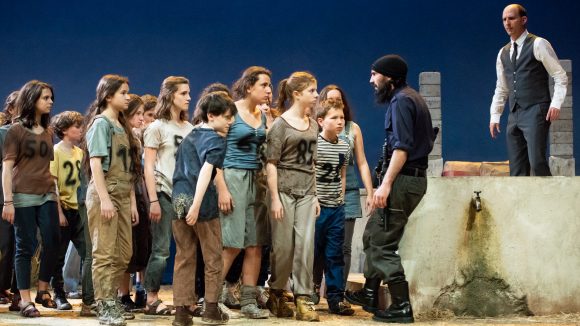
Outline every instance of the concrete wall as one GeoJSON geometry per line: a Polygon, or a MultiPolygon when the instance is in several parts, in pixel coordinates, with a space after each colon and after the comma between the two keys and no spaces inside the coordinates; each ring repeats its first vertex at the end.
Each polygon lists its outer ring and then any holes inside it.
{"type": "MultiPolygon", "coordinates": [[[[572,68],[572,60],[560,60],[561,65],[566,72],[568,79],[568,84],[566,97],[561,109],[560,118],[552,123],[550,130],[550,158],[549,162],[552,175],[571,176],[575,176],[575,160],[573,150],[573,102],[572,83],[573,79],[572,68]]],[[[550,79],[550,90],[553,94],[553,79],[550,79]]]]}
{"type": "MultiPolygon", "coordinates": [[[[580,177],[524,177],[520,178],[500,177],[461,177],[457,178],[429,178],[428,192],[419,206],[410,218],[400,249],[409,282],[415,310],[419,312],[431,309],[446,287],[465,284],[466,274],[502,280],[509,288],[510,294],[527,302],[527,306],[535,315],[580,311],[580,187],[580,177]],[[483,209],[480,213],[470,209],[473,193],[480,190],[483,209]]],[[[351,271],[360,273],[364,259],[362,252],[362,233],[366,218],[357,222],[353,244],[353,260],[351,271]],[[362,257],[358,263],[355,257],[362,257]]],[[[477,296],[484,293],[486,289],[471,294],[477,296]]]]}

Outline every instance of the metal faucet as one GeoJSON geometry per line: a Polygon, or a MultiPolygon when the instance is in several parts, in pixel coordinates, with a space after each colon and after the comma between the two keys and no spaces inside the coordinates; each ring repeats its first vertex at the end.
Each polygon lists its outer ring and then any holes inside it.
{"type": "Polygon", "coordinates": [[[481,202],[480,193],[483,191],[474,191],[475,197],[474,195],[473,201],[473,205],[474,205],[477,212],[481,211],[482,210],[482,206],[481,202]]]}

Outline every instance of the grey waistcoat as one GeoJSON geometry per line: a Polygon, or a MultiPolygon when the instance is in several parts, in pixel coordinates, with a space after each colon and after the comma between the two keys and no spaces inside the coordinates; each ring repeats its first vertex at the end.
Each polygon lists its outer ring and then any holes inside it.
{"type": "Polygon", "coordinates": [[[511,42],[503,47],[500,58],[504,68],[504,73],[509,91],[509,99],[510,111],[513,111],[516,104],[525,109],[533,105],[541,103],[548,103],[551,101],[549,89],[549,75],[541,62],[534,57],[533,48],[533,44],[536,36],[532,34],[528,34],[521,49],[518,47],[519,56],[514,67],[510,57],[511,42]]]}

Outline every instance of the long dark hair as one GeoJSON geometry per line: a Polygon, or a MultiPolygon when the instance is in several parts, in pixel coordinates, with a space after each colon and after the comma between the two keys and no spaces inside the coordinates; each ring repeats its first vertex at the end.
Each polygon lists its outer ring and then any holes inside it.
{"type": "Polygon", "coordinates": [[[271,72],[267,69],[263,67],[259,66],[251,66],[244,70],[241,77],[232,85],[233,98],[235,101],[243,99],[247,97],[248,95],[247,91],[259,80],[259,75],[266,75],[271,78],[271,72]]]}
{"type": "Polygon", "coordinates": [[[293,101],[292,93],[296,91],[300,92],[306,89],[310,85],[317,82],[314,76],[307,72],[294,72],[287,78],[279,82],[278,87],[278,95],[276,108],[282,113],[285,112],[288,107],[292,105],[293,101]]]}
{"type": "MultiPolygon", "coordinates": [[[[91,174],[90,165],[90,156],[88,152],[88,146],[86,142],[86,134],[92,125],[96,116],[101,114],[107,107],[107,99],[113,96],[120,89],[123,84],[129,84],[128,78],[113,74],[109,74],[102,77],[97,85],[95,101],[89,107],[85,120],[84,132],[85,134],[81,146],[84,152],[83,164],[86,175],[90,178],[91,174]]],[[[128,138],[130,145],[130,156],[132,161],[131,170],[135,177],[140,177],[143,172],[140,155],[140,146],[138,141],[134,136],[126,118],[124,112],[119,112],[118,119],[124,130],[128,138]]]]}
{"type": "Polygon", "coordinates": [[[4,126],[12,123],[13,116],[16,114],[15,106],[19,91],[12,91],[8,96],[5,101],[5,103],[3,111],[7,120],[4,122],[4,126]]]}
{"type": "Polygon", "coordinates": [[[201,117],[202,112],[199,108],[199,100],[209,93],[217,92],[221,91],[226,93],[230,98],[232,97],[231,93],[227,85],[222,83],[217,82],[210,84],[204,88],[198,97],[198,101],[194,110],[193,118],[192,118],[191,122],[194,126],[204,121],[201,117]]]}
{"type": "Polygon", "coordinates": [[[338,86],[333,84],[332,84],[325,86],[320,92],[317,104],[319,104],[328,99],[328,93],[333,90],[337,90],[340,94],[341,96],[343,107],[344,117],[346,122],[351,121],[353,121],[351,109],[345,94],[343,90],[338,86]]]}
{"type": "MultiPolygon", "coordinates": [[[[155,110],[156,118],[159,119],[171,120],[171,111],[173,104],[174,99],[174,95],[177,91],[179,85],[185,84],[189,85],[189,80],[184,77],[174,76],[170,76],[163,80],[161,87],[159,95],[157,99],[157,104],[155,110]]],[[[182,121],[187,121],[187,111],[181,111],[179,119],[182,121]]]]}
{"type": "MultiPolygon", "coordinates": [[[[51,98],[54,102],[54,90],[50,84],[36,80],[31,80],[24,85],[20,90],[15,104],[16,114],[16,119],[20,121],[22,125],[30,129],[36,124],[36,103],[39,99],[44,89],[49,89],[52,94],[51,98]]],[[[50,113],[42,114],[40,124],[44,129],[48,128],[50,121],[50,113]]]]}

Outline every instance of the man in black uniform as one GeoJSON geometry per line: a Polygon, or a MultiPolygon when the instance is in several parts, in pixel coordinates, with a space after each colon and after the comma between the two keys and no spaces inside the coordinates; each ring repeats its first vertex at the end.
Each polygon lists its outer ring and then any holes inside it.
{"type": "Polygon", "coordinates": [[[399,55],[386,55],[376,60],[372,66],[370,82],[375,89],[376,101],[381,104],[387,104],[385,119],[386,138],[384,148],[384,161],[380,177],[382,181],[374,195],[373,202],[376,211],[367,223],[363,238],[366,260],[364,273],[366,280],[364,288],[359,291],[347,293],[347,300],[354,304],[362,305],[364,309],[375,313],[373,320],[385,322],[410,323],[414,322],[408,287],[400,257],[397,252],[408,218],[424,196],[427,187],[426,170],[428,166],[428,155],[432,149],[435,137],[430,114],[424,99],[413,89],[406,84],[407,63],[399,55]],[[378,310],[378,290],[382,280],[388,285],[392,304],[385,310],[378,310]]]}

